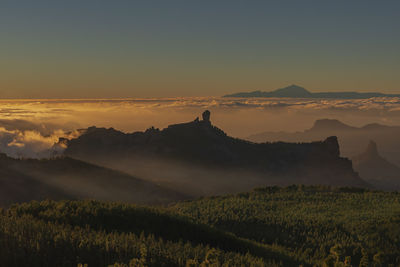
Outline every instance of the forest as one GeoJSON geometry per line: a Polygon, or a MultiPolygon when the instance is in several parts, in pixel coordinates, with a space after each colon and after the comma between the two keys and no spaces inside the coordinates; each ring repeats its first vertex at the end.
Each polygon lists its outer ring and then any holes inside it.
{"type": "Polygon", "coordinates": [[[400,194],[396,192],[385,192],[354,188],[337,188],[325,186],[296,186],[284,187],[262,187],[250,192],[179,202],[166,206],[143,206],[114,202],[104,202],[91,200],[73,201],[35,201],[13,205],[0,211],[0,252],[1,266],[170,266],[400,266],[400,194]]]}

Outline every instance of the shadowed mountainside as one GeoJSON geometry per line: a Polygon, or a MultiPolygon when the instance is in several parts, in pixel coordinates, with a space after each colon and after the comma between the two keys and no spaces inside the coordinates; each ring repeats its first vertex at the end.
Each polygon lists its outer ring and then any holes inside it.
{"type": "Polygon", "coordinates": [[[263,91],[243,92],[225,95],[224,97],[259,97],[272,98],[276,97],[297,98],[316,98],[339,99],[366,99],[376,97],[400,97],[400,94],[387,94],[376,92],[361,93],[357,92],[310,92],[304,88],[296,85],[292,85],[272,91],[267,92],[263,91]]]}
{"type": "Polygon", "coordinates": [[[181,194],[146,181],[144,181],[123,173],[70,158],[61,158],[41,160],[31,159],[14,159],[2,154],[0,156],[0,206],[5,206],[12,203],[34,200],[52,199],[56,200],[63,199],[93,199],[111,201],[120,201],[133,203],[154,204],[168,203],[188,198],[181,194]]]}
{"type": "Polygon", "coordinates": [[[362,153],[352,158],[354,168],[361,176],[364,179],[369,183],[379,189],[386,190],[400,190],[400,168],[379,155],[377,145],[374,141],[370,141],[370,142],[366,150],[362,153]]]}
{"type": "Polygon", "coordinates": [[[91,127],[80,137],[70,140],[60,140],[68,146],[64,152],[67,156],[120,170],[134,175],[138,177],[154,181],[195,196],[242,191],[262,185],[319,184],[343,186],[369,186],[353,171],[351,161],[340,157],[339,145],[336,137],[329,137],[325,141],[299,144],[281,142],[257,144],[227,136],[223,131],[212,125],[209,119],[209,113],[205,112],[202,120],[197,119],[191,122],[172,125],[162,130],[152,128],[145,131],[127,134],[113,129],[91,127]]]}

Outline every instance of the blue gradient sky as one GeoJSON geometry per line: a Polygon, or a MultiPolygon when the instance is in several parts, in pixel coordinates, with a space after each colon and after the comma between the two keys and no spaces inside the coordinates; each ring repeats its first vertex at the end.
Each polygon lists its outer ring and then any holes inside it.
{"type": "Polygon", "coordinates": [[[269,90],[295,83],[314,91],[344,91],[348,90],[394,92],[400,93],[400,1],[187,1],[74,1],[1,1],[0,9],[0,98],[77,98],[187,96],[221,95],[232,92],[254,90],[269,90]]]}

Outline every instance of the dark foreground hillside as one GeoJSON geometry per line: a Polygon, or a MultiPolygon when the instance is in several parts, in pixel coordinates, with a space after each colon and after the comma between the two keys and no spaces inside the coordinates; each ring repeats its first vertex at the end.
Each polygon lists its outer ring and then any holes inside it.
{"type": "Polygon", "coordinates": [[[171,209],[181,214],[190,216],[194,221],[208,224],[222,230],[230,232],[240,237],[247,238],[265,244],[273,244],[283,247],[292,252],[301,260],[325,266],[400,266],[400,193],[373,192],[362,189],[350,188],[332,189],[328,187],[314,187],[292,186],[284,188],[274,187],[261,188],[249,193],[219,197],[200,199],[196,201],[179,203],[171,209]]]}
{"type": "Polygon", "coordinates": [[[166,208],[144,207],[125,204],[90,201],[46,201],[15,205],[0,214],[0,266],[76,266],[81,263],[90,266],[166,266],[387,266],[398,266],[400,262],[400,193],[373,192],[362,189],[292,186],[287,188],[271,187],[263,188],[247,193],[182,202],[166,208]]]}
{"type": "Polygon", "coordinates": [[[132,266],[296,266],[302,264],[282,248],[257,243],[250,240],[239,238],[234,235],[203,224],[192,222],[187,218],[160,208],[140,207],[132,205],[91,201],[44,201],[17,205],[1,213],[0,220],[0,263],[4,266],[76,266],[83,263],[89,266],[106,266],[110,265],[123,266],[127,265],[132,266]]]}

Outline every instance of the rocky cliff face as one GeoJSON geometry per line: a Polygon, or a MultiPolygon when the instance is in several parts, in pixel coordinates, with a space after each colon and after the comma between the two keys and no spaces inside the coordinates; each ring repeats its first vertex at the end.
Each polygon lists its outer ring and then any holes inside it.
{"type": "Polygon", "coordinates": [[[306,130],[301,132],[266,132],[253,135],[246,138],[248,140],[256,142],[276,141],[295,142],[306,142],[323,139],[329,136],[334,135],[338,137],[342,156],[351,157],[358,154],[365,149],[371,139],[378,143],[381,155],[397,165],[400,166],[400,140],[398,137],[400,134],[400,126],[390,126],[373,123],[361,127],[357,127],[345,124],[340,121],[332,119],[320,119],[315,122],[312,128],[306,130]]]}
{"type": "MultiPolygon", "coordinates": [[[[206,113],[202,120],[197,119],[191,122],[172,125],[162,130],[152,128],[146,131],[127,134],[111,129],[90,127],[81,137],[66,142],[65,155],[126,171],[133,174],[138,174],[135,169],[143,169],[143,166],[152,166],[150,172],[154,172],[154,168],[158,168],[161,161],[167,166],[167,162],[174,162],[167,169],[180,177],[184,171],[180,168],[176,169],[176,165],[185,166],[190,169],[209,170],[217,170],[221,175],[215,175],[215,180],[224,180],[222,171],[227,172],[237,180],[257,177],[256,185],[279,184],[283,185],[296,183],[309,184],[323,184],[343,186],[367,186],[352,169],[351,161],[340,157],[339,145],[336,137],[329,137],[325,141],[306,143],[287,143],[279,142],[258,144],[230,137],[221,130],[211,124],[210,115],[206,113]],[[241,172],[241,178],[236,176],[241,172]]],[[[157,173],[159,181],[169,181],[163,173],[157,173]]],[[[183,180],[192,182],[195,177],[182,178],[183,180]]],[[[204,174],[214,178],[213,174],[208,173],[204,174]]],[[[140,173],[146,177],[145,170],[140,173]]],[[[205,179],[198,176],[196,179],[205,179]]],[[[190,172],[187,176],[194,175],[190,172]]]]}
{"type": "Polygon", "coordinates": [[[396,165],[390,162],[384,158],[379,154],[377,145],[374,141],[370,141],[365,151],[358,155],[353,157],[352,159],[354,163],[354,168],[361,176],[364,179],[378,189],[385,190],[400,190],[400,168],[396,165]]]}

